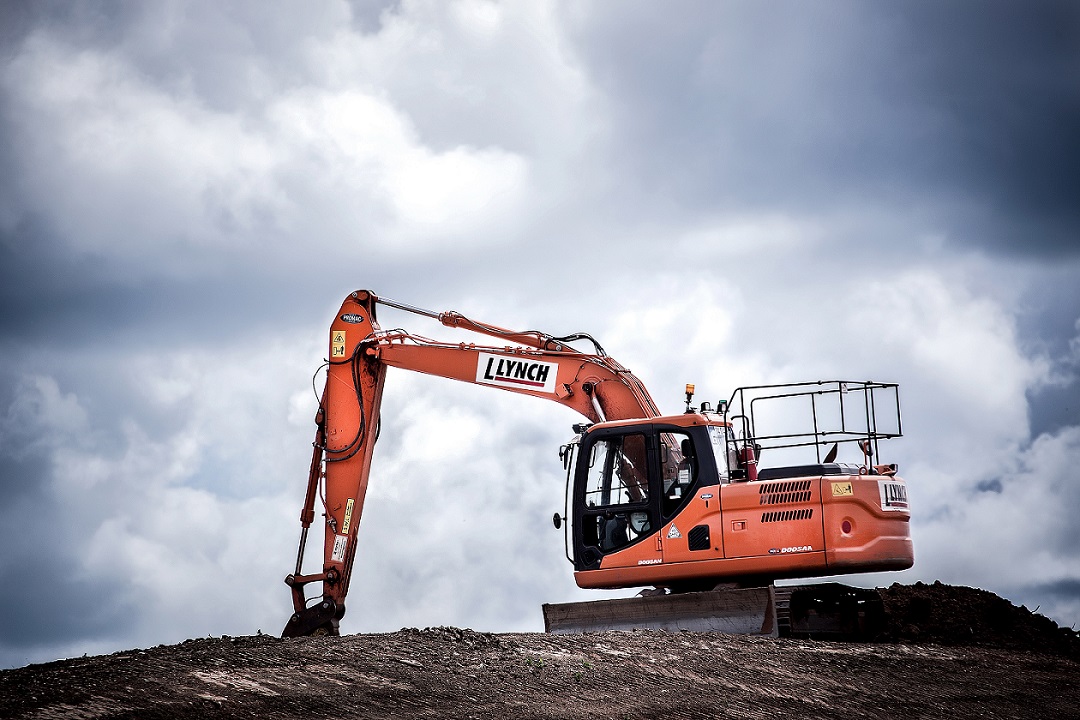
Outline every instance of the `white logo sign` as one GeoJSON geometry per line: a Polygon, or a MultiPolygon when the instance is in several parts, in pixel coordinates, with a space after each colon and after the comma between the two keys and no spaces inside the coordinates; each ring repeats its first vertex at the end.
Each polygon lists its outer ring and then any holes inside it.
{"type": "Polygon", "coordinates": [[[667,539],[674,539],[681,538],[681,534],[676,525],[672,524],[667,534],[667,539]]]}
{"type": "Polygon", "coordinates": [[[554,393],[558,368],[558,364],[531,359],[527,356],[503,356],[480,352],[478,356],[476,379],[478,383],[517,389],[532,390],[540,392],[554,393]]]}
{"type": "Polygon", "coordinates": [[[902,482],[878,480],[881,509],[889,511],[908,511],[909,507],[906,492],[906,485],[902,482]]]}

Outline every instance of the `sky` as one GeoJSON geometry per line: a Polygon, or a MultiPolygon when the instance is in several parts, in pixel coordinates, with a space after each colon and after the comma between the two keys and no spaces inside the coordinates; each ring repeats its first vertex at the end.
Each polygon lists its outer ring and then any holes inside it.
{"type": "MultiPolygon", "coordinates": [[[[1080,94],[1080,8],[1073,2],[930,1],[446,2],[41,2],[0,3],[0,576],[0,668],[225,634],[279,633],[292,609],[283,577],[293,569],[317,403],[311,381],[327,352],[327,329],[344,296],[360,288],[413,305],[556,335],[587,331],[645,382],[663,412],[681,412],[683,384],[695,383],[699,399],[724,399],[739,385],[838,378],[899,382],[905,434],[882,449],[908,483],[916,564],[908,571],[845,579],[867,585],[939,581],[988,589],[1070,626],[1080,627],[1080,94]]],[[[557,450],[579,418],[566,408],[471,385],[391,370],[343,633],[448,625],[498,632],[542,630],[541,604],[605,596],[576,588],[552,514],[563,509],[564,477],[557,450]]],[[[444,340],[474,339],[385,307],[380,322],[444,340]]]]}

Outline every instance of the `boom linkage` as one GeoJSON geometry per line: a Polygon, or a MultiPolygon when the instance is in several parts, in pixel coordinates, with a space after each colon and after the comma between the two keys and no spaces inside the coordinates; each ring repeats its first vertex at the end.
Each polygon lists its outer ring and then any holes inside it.
{"type": "Polygon", "coordinates": [[[362,289],[348,296],[331,326],[327,376],[316,419],[317,429],[305,502],[301,515],[301,536],[295,572],[284,579],[292,591],[294,612],[283,632],[284,637],[315,634],[336,634],[350,583],[357,533],[367,488],[374,445],[377,439],[383,387],[388,366],[423,373],[559,402],[595,422],[660,416],[659,409],[639,379],[603,351],[599,344],[584,332],[559,338],[537,331],[516,332],[467,318],[455,312],[437,313],[379,297],[362,289]],[[516,345],[495,346],[436,341],[398,329],[384,332],[377,323],[375,309],[380,304],[438,320],[445,326],[487,335],[516,345]],[[315,516],[315,497],[322,498],[325,521],[322,572],[302,575],[301,568],[308,531],[315,516]],[[321,580],[323,591],[318,603],[310,606],[304,586],[321,580]],[[585,353],[567,344],[579,340],[590,340],[596,353],[585,353]]]}

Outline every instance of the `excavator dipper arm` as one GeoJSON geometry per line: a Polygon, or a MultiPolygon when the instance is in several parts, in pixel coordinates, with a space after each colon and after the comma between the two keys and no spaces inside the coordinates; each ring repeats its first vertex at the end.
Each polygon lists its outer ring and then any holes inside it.
{"type": "Polygon", "coordinates": [[[607,355],[591,337],[581,334],[558,338],[535,331],[517,332],[470,320],[457,313],[435,313],[381,298],[363,289],[347,297],[331,326],[328,369],[316,421],[317,427],[304,506],[301,512],[301,536],[295,572],[285,579],[292,592],[294,612],[283,632],[284,637],[317,634],[336,634],[350,582],[358,528],[370,474],[372,455],[378,432],[383,387],[388,366],[439,376],[558,402],[592,421],[656,417],[660,412],[639,379],[607,355]],[[401,330],[382,331],[375,318],[378,303],[437,319],[448,327],[470,330],[511,343],[502,347],[433,341],[401,330]],[[316,516],[316,500],[322,498],[324,520],[323,570],[306,576],[301,569],[309,529],[316,516]],[[304,586],[321,581],[323,591],[318,603],[309,605],[304,586]],[[592,340],[596,353],[586,353],[569,346],[568,341],[592,340]]]}

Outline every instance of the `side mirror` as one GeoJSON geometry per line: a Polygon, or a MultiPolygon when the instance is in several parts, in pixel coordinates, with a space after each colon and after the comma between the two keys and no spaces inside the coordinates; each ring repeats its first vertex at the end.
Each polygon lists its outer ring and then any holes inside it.
{"type": "Polygon", "coordinates": [[[557,530],[561,529],[562,525],[562,517],[556,512],[553,516],[552,520],[555,528],[557,530]]]}
{"type": "Polygon", "coordinates": [[[565,471],[569,469],[572,461],[575,446],[572,442],[571,444],[562,445],[559,449],[559,457],[565,471]]]}

